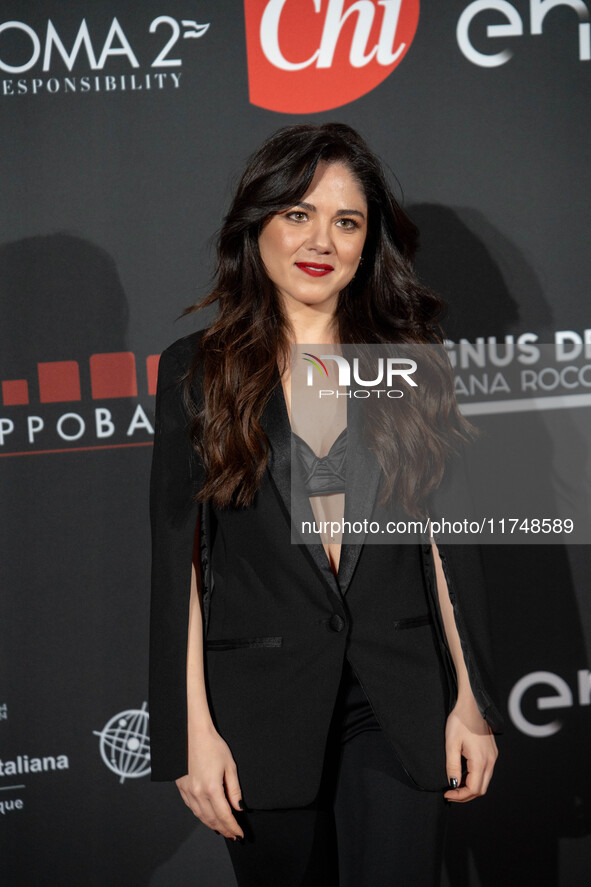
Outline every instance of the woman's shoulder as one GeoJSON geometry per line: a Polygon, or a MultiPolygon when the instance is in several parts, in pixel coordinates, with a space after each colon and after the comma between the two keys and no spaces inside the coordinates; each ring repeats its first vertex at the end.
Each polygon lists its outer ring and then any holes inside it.
{"type": "Polygon", "coordinates": [[[175,363],[181,366],[183,370],[187,370],[201,349],[201,343],[204,335],[208,329],[202,329],[182,337],[176,340],[165,348],[160,355],[160,362],[171,363],[175,363]]]}

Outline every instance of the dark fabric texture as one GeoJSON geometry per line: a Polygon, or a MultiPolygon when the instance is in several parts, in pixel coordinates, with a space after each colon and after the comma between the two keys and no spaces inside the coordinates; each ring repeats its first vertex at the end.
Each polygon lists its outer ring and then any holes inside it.
{"type": "Polygon", "coordinates": [[[408,777],[383,734],[366,697],[350,666],[346,661],[329,734],[322,778],[317,798],[305,808],[269,810],[246,810],[236,815],[245,833],[244,843],[225,839],[239,887],[348,887],[439,887],[448,809],[440,795],[419,791],[408,777]]]}
{"type": "Polygon", "coordinates": [[[315,496],[345,492],[347,433],[346,427],[341,432],[333,443],[327,455],[323,457],[318,457],[304,439],[296,434],[292,435],[301,464],[304,472],[303,481],[308,496],[315,496]]]}
{"type": "Polygon", "coordinates": [[[179,360],[177,348],[165,350],[160,358],[155,410],[155,430],[150,487],[150,511],[152,538],[152,553],[149,670],[149,698],[152,777],[162,780],[174,780],[186,772],[186,735],[187,723],[186,700],[186,649],[192,556],[199,506],[192,498],[201,484],[203,470],[189,442],[186,413],[183,406],[179,382],[187,362],[179,360]]]}

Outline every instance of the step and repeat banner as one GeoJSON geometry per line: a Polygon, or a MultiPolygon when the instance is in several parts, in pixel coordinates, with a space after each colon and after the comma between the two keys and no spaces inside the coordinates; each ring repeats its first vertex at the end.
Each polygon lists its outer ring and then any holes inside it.
{"type": "MultiPolygon", "coordinates": [[[[449,304],[446,328],[456,367],[458,396],[470,404],[472,420],[502,428],[509,461],[529,397],[542,406],[531,458],[554,448],[543,410],[571,441],[576,480],[557,472],[564,500],[590,492],[587,451],[591,404],[591,315],[589,295],[589,109],[591,66],[591,3],[580,0],[449,0],[445,4],[410,0],[176,0],[4,0],[0,14],[1,219],[0,250],[0,468],[2,479],[0,738],[1,876],[5,885],[204,887],[235,884],[222,839],[196,821],[172,783],[151,783],[147,699],[149,588],[148,487],[158,355],[171,341],[211,322],[211,315],[176,319],[209,290],[216,234],[247,156],[273,131],[292,122],[342,121],[356,127],[387,164],[403,205],[422,233],[417,271],[449,304]],[[509,382],[522,364],[530,373],[519,392],[509,382]],[[553,366],[546,366],[542,345],[554,349],[553,366]]],[[[560,544],[484,545],[499,688],[507,722],[493,781],[485,798],[451,808],[444,885],[559,885],[581,887],[591,865],[591,667],[590,545],[564,537],[560,544]]]]}

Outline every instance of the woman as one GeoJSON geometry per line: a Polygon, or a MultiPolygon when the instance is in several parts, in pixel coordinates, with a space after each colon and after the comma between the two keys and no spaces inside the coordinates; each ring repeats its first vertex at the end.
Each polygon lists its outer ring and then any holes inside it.
{"type": "MultiPolygon", "coordinates": [[[[153,562],[150,657],[152,780],[174,780],[186,804],[202,822],[225,837],[239,885],[438,885],[448,802],[464,803],[486,793],[497,754],[493,732],[502,732],[503,720],[494,698],[484,592],[477,551],[469,546],[343,544],[325,538],[294,546],[290,538],[292,420],[290,344],[317,343],[325,345],[438,342],[439,299],[419,283],[412,270],[417,231],[393,197],[378,160],[355,131],[343,124],[295,125],[272,135],[250,159],[220,234],[216,288],[196,308],[218,302],[219,315],[209,329],[177,341],[164,352],[160,362],[151,491],[153,562]]],[[[417,455],[405,433],[387,434],[381,456],[360,449],[342,397],[315,440],[300,441],[299,455],[310,469],[304,487],[316,515],[328,507],[342,516],[345,501],[376,514],[378,480],[411,514],[421,489],[426,497],[441,476],[446,453],[434,425],[446,425],[453,437],[466,438],[467,429],[449,392],[412,420],[426,452],[417,455]]]]}

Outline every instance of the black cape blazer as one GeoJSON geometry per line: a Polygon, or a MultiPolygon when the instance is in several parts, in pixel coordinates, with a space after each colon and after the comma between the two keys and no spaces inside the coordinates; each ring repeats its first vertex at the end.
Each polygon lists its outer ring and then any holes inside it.
{"type": "MultiPolygon", "coordinates": [[[[187,773],[186,652],[191,569],[197,521],[203,582],[205,673],[210,710],[217,730],[227,741],[237,765],[244,803],[251,808],[301,807],[313,802],[319,787],[329,727],[345,658],[349,659],[392,748],[418,789],[441,792],[448,787],[445,763],[445,723],[457,696],[456,676],[443,628],[429,544],[343,544],[337,577],[332,573],[321,542],[292,545],[290,531],[290,425],[279,375],[261,420],[272,449],[262,485],[249,508],[218,510],[193,500],[204,478],[203,466],[189,443],[188,422],[179,381],[200,346],[203,330],[174,343],[161,354],[156,400],[155,435],[150,489],[152,541],[152,581],[150,623],[149,694],[152,781],[172,781],[187,773]]],[[[486,593],[479,549],[471,545],[439,546],[471,687],[481,713],[496,734],[505,727],[496,696],[486,593]]],[[[354,434],[348,434],[345,516],[371,513],[378,488],[380,467],[354,434]]],[[[202,394],[199,376],[193,395],[199,404],[202,394]]]]}

